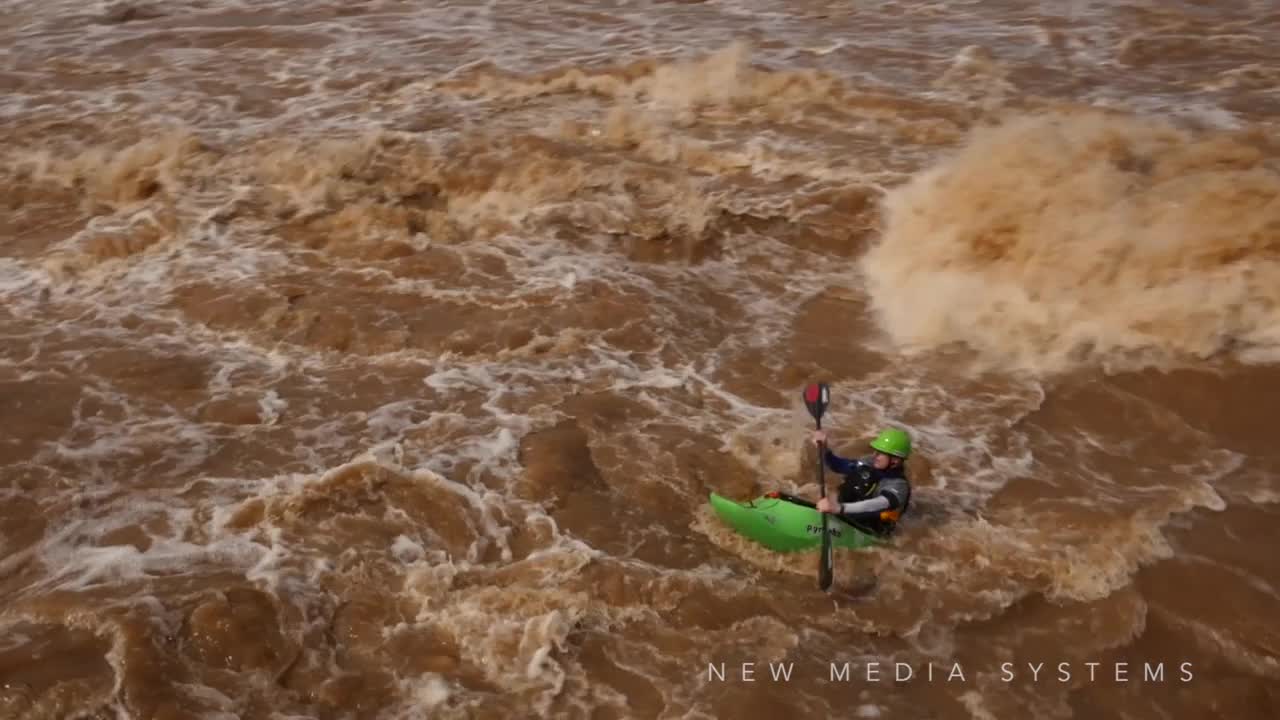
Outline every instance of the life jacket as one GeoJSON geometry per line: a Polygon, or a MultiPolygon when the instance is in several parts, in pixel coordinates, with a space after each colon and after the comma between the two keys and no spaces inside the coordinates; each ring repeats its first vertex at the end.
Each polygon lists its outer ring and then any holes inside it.
{"type": "Polygon", "coordinates": [[[841,517],[851,524],[878,535],[888,535],[892,533],[902,515],[909,507],[911,496],[911,489],[903,464],[882,471],[873,467],[871,457],[861,458],[855,472],[847,475],[839,490],[839,502],[844,503],[856,502],[876,497],[882,494],[882,484],[888,481],[900,480],[904,492],[892,493],[896,496],[905,495],[899,507],[873,513],[863,513],[841,517]]]}

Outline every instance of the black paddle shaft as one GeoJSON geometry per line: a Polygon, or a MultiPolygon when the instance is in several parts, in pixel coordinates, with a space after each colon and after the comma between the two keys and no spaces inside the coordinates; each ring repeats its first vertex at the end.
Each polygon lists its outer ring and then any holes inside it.
{"type": "MultiPolygon", "coordinates": [[[[819,588],[825,591],[831,586],[833,578],[833,562],[831,540],[829,532],[829,513],[821,513],[821,553],[819,559],[819,588]]],[[[804,391],[804,401],[811,415],[815,420],[817,429],[821,431],[821,419],[829,403],[829,389],[826,383],[809,384],[804,391]]],[[[817,473],[821,499],[826,497],[824,464],[825,442],[819,442],[817,448],[817,473]]]]}

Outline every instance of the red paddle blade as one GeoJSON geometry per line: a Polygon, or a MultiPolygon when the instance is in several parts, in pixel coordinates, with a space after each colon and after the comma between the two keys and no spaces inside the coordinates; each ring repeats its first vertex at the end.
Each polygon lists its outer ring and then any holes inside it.
{"type": "Polygon", "coordinates": [[[807,408],[812,417],[816,420],[820,420],[826,409],[829,403],[829,389],[827,384],[823,383],[812,383],[805,388],[803,396],[807,408]]]}

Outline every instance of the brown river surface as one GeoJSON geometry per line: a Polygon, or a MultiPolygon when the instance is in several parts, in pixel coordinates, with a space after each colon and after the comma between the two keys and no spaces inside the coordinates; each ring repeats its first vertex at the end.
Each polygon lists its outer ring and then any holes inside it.
{"type": "Polygon", "coordinates": [[[1220,718],[1272,720],[1280,715],[1280,9],[1274,0],[479,2],[204,0],[123,4],[61,0],[0,1],[0,717],[29,719],[792,718],[1220,718]],[[817,589],[814,554],[774,555],[732,533],[706,508],[709,491],[744,499],[773,488],[816,495],[803,384],[827,380],[834,398],[825,423],[836,451],[857,452],[882,424],[912,431],[914,504],[890,547],[837,554],[835,586],[817,589]]]}

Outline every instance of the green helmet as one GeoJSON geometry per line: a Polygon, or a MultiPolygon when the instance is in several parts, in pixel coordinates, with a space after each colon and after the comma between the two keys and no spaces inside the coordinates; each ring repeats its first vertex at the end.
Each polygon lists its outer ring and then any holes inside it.
{"type": "Polygon", "coordinates": [[[905,459],[909,456],[911,449],[911,442],[908,433],[900,429],[894,428],[886,428],[869,444],[874,449],[883,453],[905,459]]]}

